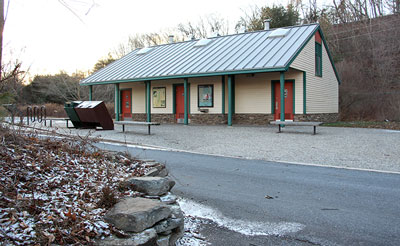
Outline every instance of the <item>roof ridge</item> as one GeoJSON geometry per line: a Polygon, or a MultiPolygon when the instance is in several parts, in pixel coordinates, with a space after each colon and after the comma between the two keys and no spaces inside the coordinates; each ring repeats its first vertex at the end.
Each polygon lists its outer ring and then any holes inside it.
{"type": "Polygon", "coordinates": [[[178,44],[182,43],[193,42],[198,41],[202,39],[214,39],[232,36],[241,35],[252,34],[254,33],[267,32],[282,28],[286,29],[289,28],[293,28],[306,26],[319,25],[319,23],[310,23],[306,24],[303,24],[291,26],[289,26],[274,28],[266,30],[259,30],[251,31],[240,33],[235,33],[224,35],[213,37],[202,38],[198,39],[182,41],[170,43],[161,44],[157,45],[143,47],[134,49],[130,53],[136,50],[139,50],[145,48],[151,48],[164,46],[178,44]]]}

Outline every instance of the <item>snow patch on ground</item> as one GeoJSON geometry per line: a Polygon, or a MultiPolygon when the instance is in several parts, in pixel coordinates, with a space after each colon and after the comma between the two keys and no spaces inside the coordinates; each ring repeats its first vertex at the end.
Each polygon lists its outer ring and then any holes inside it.
{"type": "Polygon", "coordinates": [[[303,224],[290,222],[280,222],[276,223],[272,222],[254,222],[250,221],[238,220],[226,217],[222,213],[217,210],[212,208],[195,202],[190,200],[183,199],[179,199],[178,202],[181,208],[185,214],[191,216],[210,220],[214,222],[219,226],[224,227],[230,230],[249,236],[268,236],[272,235],[281,236],[289,233],[293,233],[297,232],[301,230],[305,227],[303,224]]]}
{"type": "Polygon", "coordinates": [[[184,225],[185,231],[183,237],[176,242],[176,246],[188,246],[186,245],[195,246],[205,246],[210,245],[206,240],[200,233],[200,226],[203,224],[208,223],[208,222],[202,219],[193,217],[188,215],[185,215],[184,220],[184,225]]]}

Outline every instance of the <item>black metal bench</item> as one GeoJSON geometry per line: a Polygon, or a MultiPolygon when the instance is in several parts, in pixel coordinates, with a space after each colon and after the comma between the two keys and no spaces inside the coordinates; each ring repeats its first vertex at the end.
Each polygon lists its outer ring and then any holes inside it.
{"type": "Polygon", "coordinates": [[[44,120],[44,125],[47,126],[47,121],[51,122],[50,123],[50,127],[52,127],[52,122],[55,121],[64,121],[65,119],[67,128],[69,128],[68,120],[69,121],[71,120],[68,118],[46,118],[42,120],[44,120]]]}
{"type": "Polygon", "coordinates": [[[278,125],[279,129],[279,133],[283,132],[281,131],[281,127],[283,126],[313,126],[313,135],[317,134],[316,133],[316,127],[322,124],[324,122],[307,122],[283,121],[271,121],[270,124],[273,125],[278,125]]]}
{"type": "Polygon", "coordinates": [[[147,125],[148,127],[148,135],[150,135],[151,134],[150,129],[151,126],[154,125],[160,125],[160,123],[156,122],[146,122],[130,121],[114,121],[114,124],[118,125],[122,125],[122,129],[124,133],[125,131],[125,125],[147,125]]]}

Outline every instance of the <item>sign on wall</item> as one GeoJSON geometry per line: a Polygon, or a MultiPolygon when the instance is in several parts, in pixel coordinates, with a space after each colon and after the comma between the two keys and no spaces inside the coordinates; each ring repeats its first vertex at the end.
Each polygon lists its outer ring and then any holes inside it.
{"type": "Polygon", "coordinates": [[[198,88],[198,107],[213,107],[213,85],[199,85],[198,88]]]}
{"type": "Polygon", "coordinates": [[[153,90],[153,107],[156,108],[165,108],[166,106],[166,88],[164,87],[154,87],[153,90]]]}

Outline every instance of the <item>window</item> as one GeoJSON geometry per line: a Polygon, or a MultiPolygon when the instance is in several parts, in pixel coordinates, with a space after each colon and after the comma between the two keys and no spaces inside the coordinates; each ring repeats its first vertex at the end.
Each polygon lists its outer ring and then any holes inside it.
{"type": "Polygon", "coordinates": [[[316,42],[315,45],[315,75],[318,76],[322,77],[322,45],[320,43],[316,42]]]}
{"type": "Polygon", "coordinates": [[[213,107],[213,85],[198,85],[198,107],[213,107]]]}

